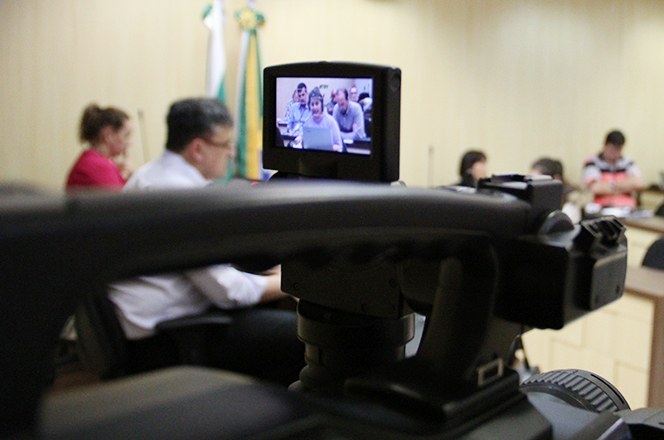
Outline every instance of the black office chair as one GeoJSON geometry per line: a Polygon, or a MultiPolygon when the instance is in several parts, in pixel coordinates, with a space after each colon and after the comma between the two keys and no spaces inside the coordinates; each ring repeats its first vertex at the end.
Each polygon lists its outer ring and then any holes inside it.
{"type": "Polygon", "coordinates": [[[657,216],[664,217],[664,203],[662,203],[655,211],[655,215],[657,216]]]}
{"type": "Polygon", "coordinates": [[[651,244],[646,253],[644,257],[642,262],[642,266],[658,269],[664,270],[664,237],[661,237],[651,244]]]}
{"type": "MultiPolygon", "coordinates": [[[[104,292],[87,296],[80,301],[75,314],[75,325],[77,336],[76,351],[80,361],[101,379],[111,379],[129,375],[146,370],[146,365],[151,365],[151,359],[140,359],[140,362],[136,362],[135,356],[151,356],[147,354],[135,353],[129,347],[130,342],[126,338],[115,311],[115,306],[104,292]]],[[[161,322],[157,326],[157,334],[170,340],[174,348],[172,365],[192,365],[205,366],[209,365],[206,347],[209,331],[230,325],[232,317],[222,311],[215,310],[201,315],[188,316],[161,322]]],[[[165,366],[162,361],[154,361],[154,368],[165,366]]]]}

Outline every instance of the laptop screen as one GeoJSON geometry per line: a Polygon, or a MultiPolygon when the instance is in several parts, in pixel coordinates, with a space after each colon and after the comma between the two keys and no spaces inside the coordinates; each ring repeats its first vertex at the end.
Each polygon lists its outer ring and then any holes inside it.
{"type": "Polygon", "coordinates": [[[334,151],[333,145],[332,130],[328,128],[321,128],[305,126],[303,128],[302,147],[305,149],[312,149],[326,151],[334,151]]]}

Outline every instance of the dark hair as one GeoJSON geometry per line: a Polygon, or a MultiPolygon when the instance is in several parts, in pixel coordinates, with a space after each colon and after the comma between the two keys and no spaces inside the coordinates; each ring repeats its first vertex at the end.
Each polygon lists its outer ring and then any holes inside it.
{"type": "Polygon", "coordinates": [[[609,132],[606,137],[605,144],[610,144],[615,145],[615,146],[620,148],[624,145],[626,141],[625,137],[621,131],[617,130],[612,130],[614,131],[609,132]]]}
{"type": "Polygon", "coordinates": [[[313,99],[320,99],[322,108],[324,99],[318,87],[314,87],[311,92],[310,92],[308,97],[307,106],[310,107],[311,101],[313,99]]]}
{"type": "Polygon", "coordinates": [[[296,90],[298,91],[302,89],[308,90],[307,89],[307,88],[306,84],[301,82],[297,85],[296,90]]]}
{"type": "Polygon", "coordinates": [[[471,169],[473,165],[477,162],[486,161],[487,159],[486,155],[482,151],[476,150],[470,150],[465,153],[462,157],[460,164],[459,171],[459,176],[463,178],[467,171],[471,169]]]}
{"type": "Polygon", "coordinates": [[[171,106],[166,119],[168,131],[167,137],[166,148],[171,151],[178,152],[182,151],[187,144],[196,137],[211,137],[214,127],[219,125],[229,127],[233,125],[232,117],[226,106],[218,100],[213,98],[192,98],[174,102],[171,106]]]}
{"type": "Polygon", "coordinates": [[[370,97],[369,93],[365,92],[363,92],[359,94],[358,101],[362,101],[363,99],[368,98],[370,97]]]}
{"type": "Polygon", "coordinates": [[[563,172],[563,166],[561,162],[557,160],[549,158],[540,158],[532,164],[532,169],[537,169],[541,174],[553,177],[557,177],[562,180],[564,175],[563,172]]]}
{"type": "Polygon", "coordinates": [[[93,102],[84,109],[80,123],[79,132],[79,138],[81,142],[87,142],[94,145],[99,139],[100,131],[107,126],[111,126],[117,132],[130,117],[123,111],[113,107],[101,108],[93,102]]]}

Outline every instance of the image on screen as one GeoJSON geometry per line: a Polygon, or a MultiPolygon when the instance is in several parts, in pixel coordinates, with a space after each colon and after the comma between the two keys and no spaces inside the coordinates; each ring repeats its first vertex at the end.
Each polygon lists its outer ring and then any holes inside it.
{"type": "Polygon", "coordinates": [[[361,155],[370,155],[372,146],[372,118],[373,80],[369,78],[332,78],[310,77],[277,77],[276,82],[276,123],[278,134],[275,142],[278,147],[361,155]]]}

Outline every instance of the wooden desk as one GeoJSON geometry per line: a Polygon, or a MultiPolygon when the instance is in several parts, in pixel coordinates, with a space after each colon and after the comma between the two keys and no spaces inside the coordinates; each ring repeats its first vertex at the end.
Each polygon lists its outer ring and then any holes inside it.
{"type": "Polygon", "coordinates": [[[660,270],[642,267],[629,267],[625,283],[625,293],[641,297],[653,303],[653,314],[652,337],[650,355],[650,364],[648,398],[648,406],[655,407],[664,407],[664,271],[660,270]]]}
{"type": "Polygon", "coordinates": [[[664,236],[664,217],[656,216],[652,217],[636,218],[627,218],[621,219],[622,223],[627,227],[638,228],[647,231],[653,232],[664,236]]]}
{"type": "Polygon", "coordinates": [[[620,220],[627,228],[626,234],[628,241],[628,263],[630,266],[637,267],[641,265],[644,256],[648,248],[655,240],[664,235],[664,217],[655,216],[644,218],[625,218],[620,220]]]}
{"type": "Polygon", "coordinates": [[[530,362],[544,371],[573,368],[585,369],[603,377],[619,389],[633,409],[644,407],[664,407],[664,271],[630,266],[627,273],[624,295],[621,299],[575,321],[560,330],[532,330],[524,335],[524,343],[530,362]]]}
{"type": "Polygon", "coordinates": [[[639,194],[639,206],[644,209],[649,209],[655,211],[664,201],[664,190],[653,187],[640,191],[639,194]]]}

